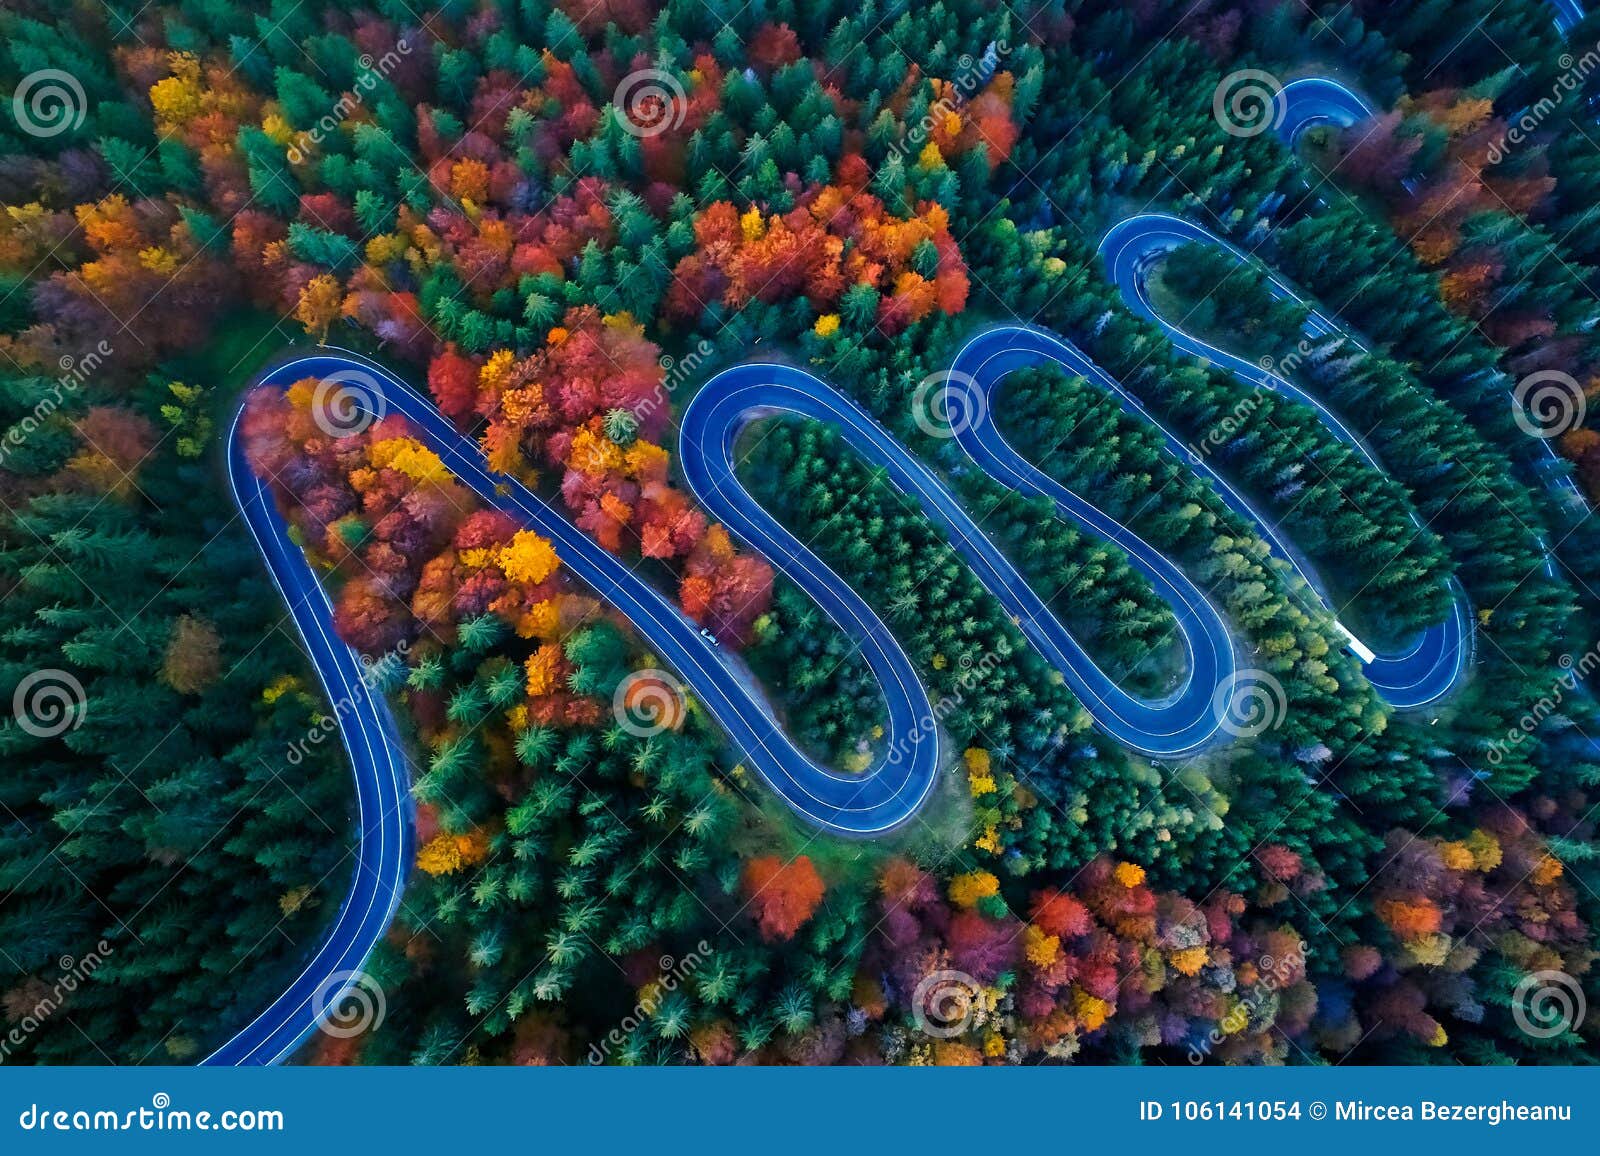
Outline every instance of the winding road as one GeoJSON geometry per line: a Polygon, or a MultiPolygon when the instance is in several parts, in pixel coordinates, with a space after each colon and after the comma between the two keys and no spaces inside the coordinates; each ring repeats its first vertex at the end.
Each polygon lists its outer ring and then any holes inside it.
{"type": "Polygon", "coordinates": [[[1276,135],[1292,148],[1307,130],[1324,124],[1344,129],[1373,115],[1374,109],[1365,99],[1341,83],[1323,77],[1308,77],[1292,81],[1283,87],[1276,99],[1277,107],[1275,119],[1276,135]]]}
{"type": "MultiPolygon", "coordinates": [[[[285,361],[264,374],[259,384],[283,387],[308,377],[341,382],[374,417],[396,412],[478,498],[550,539],[568,570],[629,619],[733,740],[765,783],[797,813],[823,830],[856,837],[882,834],[906,822],[928,800],[942,762],[936,712],[910,660],[870,605],[753,500],[733,471],[735,440],[746,423],[764,415],[791,413],[834,424],[853,449],[917,501],[1031,641],[1062,675],[1101,729],[1134,749],[1159,758],[1198,752],[1219,737],[1217,694],[1238,672],[1233,642],[1221,614],[1186,575],[1138,536],[1028,462],[1005,440],[993,420],[997,392],[1009,372],[1052,362],[1112,393],[1127,411],[1150,423],[1278,553],[1326,605],[1326,593],[1273,524],[1144,409],[1137,399],[1071,343],[1036,328],[1004,325],[978,334],[959,352],[944,390],[952,433],[975,464],[1004,486],[1052,501],[1061,516],[1118,545],[1172,609],[1188,657],[1183,685],[1159,701],[1131,695],[1095,663],[937,477],[858,405],[809,372],[788,365],[752,362],[726,370],[706,383],[681,414],[680,463],[700,504],[806,591],[857,644],[885,695],[885,756],[865,775],[842,776],[809,760],[782,731],[766,703],[722,652],[677,606],[518,481],[489,471],[475,442],[444,420],[427,397],[361,355],[330,349],[285,361]]],[[[371,982],[359,971],[396,912],[413,855],[410,775],[398,728],[362,657],[333,634],[331,602],[288,532],[269,491],[245,461],[236,415],[226,458],[232,494],[300,633],[335,713],[356,784],[359,832],[354,880],[327,936],[284,993],[203,1062],[220,1065],[276,1063],[290,1053],[352,985],[371,982]]],[[[1311,406],[1334,431],[1377,465],[1362,441],[1321,404],[1291,383],[1182,331],[1154,311],[1144,283],[1152,264],[1173,247],[1192,240],[1231,247],[1188,221],[1142,213],[1115,225],[1101,246],[1108,272],[1131,307],[1161,326],[1177,347],[1311,406]]],[[[1456,589],[1451,614],[1402,653],[1377,655],[1345,630],[1374,687],[1397,708],[1422,706],[1447,693],[1462,678],[1471,644],[1470,610],[1456,589]]],[[[1354,124],[1372,111],[1358,95],[1334,81],[1311,77],[1285,86],[1278,133],[1291,143],[1314,124],[1354,124]]],[[[1313,311],[1307,336],[1327,333],[1333,323],[1313,311]]],[[[1557,10],[1582,13],[1574,0],[1557,10]]]]}
{"type": "MultiPolygon", "coordinates": [[[[1061,515],[1118,544],[1171,606],[1189,660],[1183,685],[1159,701],[1132,696],[1099,668],[938,478],[858,405],[804,369],[752,362],[721,372],[704,385],[681,414],[680,458],[690,486],[703,506],[807,592],[860,647],[886,701],[885,756],[865,775],[841,775],[808,759],[783,732],[765,702],[717,646],[670,600],[519,481],[488,471],[476,441],[454,429],[426,397],[379,365],[353,353],[330,350],[288,360],[263,375],[260,385],[283,387],[309,377],[337,383],[347,399],[373,418],[397,413],[479,499],[549,538],[570,572],[632,621],[740,748],[763,781],[804,819],[836,834],[870,836],[894,829],[919,811],[934,786],[942,759],[936,712],[908,656],[864,599],[756,503],[734,474],[734,446],[741,428],[757,417],[786,412],[832,423],[856,451],[923,507],[1036,647],[1056,666],[1100,727],[1138,751],[1168,758],[1198,751],[1218,737],[1224,713],[1215,700],[1236,674],[1234,647],[1223,617],[1189,578],[1137,535],[1027,462],[1004,440],[993,420],[995,390],[1017,368],[1054,362],[1113,391],[1126,407],[1159,427],[1175,453],[1183,446],[1096,364],[1070,343],[1037,329],[1012,326],[983,331],[960,351],[945,385],[953,434],[982,469],[1013,489],[1052,500],[1061,515]]],[[[354,884],[323,943],[288,990],[205,1061],[214,1064],[272,1063],[287,1054],[361,976],[359,969],[398,906],[411,858],[411,803],[404,749],[388,706],[370,684],[368,661],[334,636],[331,603],[287,530],[269,492],[246,464],[236,416],[227,461],[234,497],[290,610],[338,718],[357,787],[360,831],[354,884]]],[[[1390,700],[1406,706],[1435,696],[1435,681],[1415,678],[1390,700]]],[[[1267,526],[1221,479],[1205,470],[1237,509],[1267,526]]],[[[1430,673],[1436,664],[1424,657],[1416,668],[1430,673]]]]}
{"type": "MultiPolygon", "coordinates": [[[[1234,671],[1233,644],[1222,616],[1191,581],[1137,535],[1064,489],[1057,508],[1069,519],[1117,543],[1170,604],[1188,659],[1184,683],[1170,695],[1154,702],[1129,694],[1101,669],[1055,617],[1002,551],[986,536],[943,482],[853,401],[807,371],[783,364],[739,364],[713,377],[690,402],[682,416],[680,458],[692,491],[707,510],[815,597],[843,625],[826,600],[849,588],[812,556],[744,490],[734,471],[733,443],[741,427],[754,416],[787,413],[829,422],[865,460],[879,467],[947,533],[952,544],[1029,639],[1058,670],[1102,729],[1133,749],[1155,756],[1174,756],[1196,751],[1215,737],[1221,725],[1212,704],[1217,689],[1234,671]]],[[[947,387],[961,397],[971,396],[960,384],[971,378],[993,384],[1000,376],[985,352],[995,344],[1005,345],[1012,368],[1053,357],[1026,329],[996,330],[966,347],[949,373],[947,387]]],[[[978,405],[978,420],[953,422],[965,446],[974,449],[999,440],[987,405],[978,405]]],[[[900,750],[890,741],[891,759],[900,750]]],[[[937,738],[929,727],[926,742],[937,738]]]]}
{"type": "MultiPolygon", "coordinates": [[[[1285,84],[1277,97],[1276,135],[1293,149],[1303,132],[1320,125],[1347,128],[1373,115],[1375,110],[1369,102],[1343,84],[1325,77],[1307,77],[1285,84]]],[[[1572,511],[1588,514],[1588,500],[1572,474],[1570,463],[1556,451],[1550,440],[1533,438],[1533,459],[1528,465],[1534,478],[1572,511]]],[[[1556,22],[1558,29],[1566,33],[1582,18],[1583,8],[1574,0],[1553,0],[1558,13],[1556,22]],[[1563,12],[1572,18],[1564,21],[1563,12]]],[[[1554,555],[1541,537],[1546,573],[1553,577],[1557,574],[1554,555]]],[[[1509,402],[1515,408],[1518,404],[1513,394],[1509,402]]],[[[1406,181],[1409,190],[1414,182],[1406,181]]]]}
{"type": "MultiPolygon", "coordinates": [[[[1122,544],[1170,600],[1191,662],[1182,688],[1158,702],[1132,697],[1099,669],[938,479],[860,407],[809,373],[783,365],[746,364],[719,374],[702,388],[682,415],[681,457],[690,485],[703,505],[802,587],[859,646],[886,699],[885,756],[866,775],[843,776],[808,759],[784,734],[768,707],[721,651],[675,604],[516,479],[490,472],[475,441],[455,430],[426,397],[376,363],[346,351],[328,350],[282,362],[262,376],[259,385],[283,387],[309,377],[337,383],[345,399],[372,418],[399,413],[460,481],[482,500],[549,538],[568,570],[631,620],[663,660],[678,672],[772,790],[805,819],[833,833],[864,836],[886,833],[916,814],[934,786],[942,756],[935,712],[910,660],[874,611],[839,577],[754,502],[733,473],[733,445],[743,424],[760,415],[788,411],[833,422],[854,448],[919,501],[1035,644],[1059,667],[1101,727],[1136,749],[1163,757],[1195,752],[1221,729],[1213,695],[1235,670],[1231,639],[1220,615],[1191,582],[1136,536],[1075,496],[1061,501],[1065,513],[1122,544]]],[[[324,942],[285,992],[204,1062],[211,1064],[273,1063],[287,1054],[361,976],[358,969],[393,917],[411,861],[411,803],[404,749],[388,706],[370,682],[368,661],[334,635],[331,603],[287,529],[269,491],[245,461],[236,413],[226,461],[232,492],[308,650],[337,718],[357,786],[359,832],[354,883],[324,942]]],[[[960,363],[992,386],[1004,370],[992,357],[993,335],[968,346],[960,363]]],[[[1019,345],[1010,349],[1006,369],[1065,354],[1023,354],[1019,345]]],[[[996,433],[994,454],[1009,452],[996,433]]]]}
{"type": "MultiPolygon", "coordinates": [[[[1315,397],[1270,370],[1202,340],[1162,316],[1149,299],[1147,277],[1155,265],[1170,251],[1191,242],[1217,247],[1243,264],[1247,256],[1201,227],[1178,217],[1149,213],[1123,219],[1107,233],[1099,248],[1108,274],[1131,309],[1156,324],[1178,349],[1228,371],[1252,386],[1288,396],[1311,408],[1332,433],[1355,449],[1374,470],[1383,468],[1366,443],[1315,397]]],[[[1452,611],[1444,621],[1423,632],[1410,647],[1396,654],[1377,654],[1340,623],[1352,651],[1364,662],[1367,678],[1386,700],[1398,708],[1415,708],[1434,701],[1450,691],[1462,677],[1470,651],[1472,628],[1464,593],[1453,586],[1452,611]]],[[[1228,487],[1218,485],[1229,505],[1254,520],[1265,541],[1306,580],[1326,606],[1329,602],[1327,591],[1269,520],[1260,516],[1228,487]]],[[[1313,341],[1338,330],[1334,323],[1312,308],[1305,326],[1305,336],[1313,341]]],[[[1281,298],[1305,304],[1287,285],[1268,273],[1270,290],[1281,298]]],[[[1220,482],[1205,463],[1190,464],[1220,482]]],[[[1414,511],[1409,515],[1420,532],[1422,524],[1414,511]]]]}
{"type": "Polygon", "coordinates": [[[292,542],[270,491],[245,460],[237,412],[228,439],[226,464],[232,495],[300,634],[337,719],[340,737],[351,764],[356,787],[358,840],[353,881],[329,932],[305,966],[281,995],[203,1062],[209,1065],[275,1064],[293,1049],[351,982],[392,920],[413,855],[411,780],[406,755],[391,713],[373,679],[370,663],[336,636],[332,623],[332,604],[297,544],[292,542]]]}

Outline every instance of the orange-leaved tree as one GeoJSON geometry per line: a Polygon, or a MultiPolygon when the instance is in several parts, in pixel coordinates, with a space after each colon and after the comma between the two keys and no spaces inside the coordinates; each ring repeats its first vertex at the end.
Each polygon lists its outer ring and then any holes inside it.
{"type": "Polygon", "coordinates": [[[768,941],[788,940],[810,918],[825,892],[825,886],[808,856],[802,855],[786,863],[776,856],[764,856],[747,862],[744,874],[744,889],[763,936],[768,941]]]}

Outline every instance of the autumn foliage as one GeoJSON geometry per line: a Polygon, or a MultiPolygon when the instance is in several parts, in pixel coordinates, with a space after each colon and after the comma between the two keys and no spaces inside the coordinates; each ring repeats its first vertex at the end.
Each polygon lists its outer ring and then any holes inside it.
{"type": "Polygon", "coordinates": [[[502,619],[519,637],[554,639],[565,624],[585,615],[593,603],[569,591],[549,543],[499,512],[475,509],[476,500],[450,476],[434,453],[410,435],[402,418],[387,418],[362,431],[333,437],[317,423],[320,382],[306,379],[285,391],[263,387],[249,398],[241,428],[252,464],[282,495],[290,519],[308,548],[334,566],[344,578],[337,598],[335,624],[346,641],[373,655],[424,636],[443,643],[453,639],[457,624],[487,613],[502,619]]]}
{"type": "Polygon", "coordinates": [[[475,831],[463,835],[438,834],[418,849],[416,860],[418,869],[430,875],[452,874],[481,863],[488,854],[489,845],[487,832],[475,831]]]}
{"type": "Polygon", "coordinates": [[[812,916],[826,889],[809,857],[802,855],[786,862],[776,856],[766,856],[750,860],[745,867],[743,878],[744,892],[763,937],[770,941],[788,940],[812,916]]]}
{"type": "Polygon", "coordinates": [[[894,334],[935,311],[955,315],[965,307],[969,285],[965,266],[949,228],[948,213],[938,204],[920,204],[914,217],[900,218],[889,213],[878,198],[865,190],[867,169],[859,156],[841,162],[838,183],[806,189],[793,210],[780,215],[752,207],[742,212],[724,200],[707,207],[695,223],[696,252],[679,261],[667,300],[668,315],[692,320],[714,302],[736,308],[754,300],[773,303],[803,295],[818,313],[833,313],[847,290],[860,286],[875,292],[875,325],[886,334],[894,334]]]}

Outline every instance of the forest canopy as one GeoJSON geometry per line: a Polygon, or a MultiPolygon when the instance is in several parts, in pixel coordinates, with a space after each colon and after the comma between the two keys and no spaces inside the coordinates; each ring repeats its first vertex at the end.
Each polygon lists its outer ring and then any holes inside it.
{"type": "Polygon", "coordinates": [[[1598,723],[1587,680],[1595,666],[1600,353],[1594,292],[1600,171],[1587,91],[1558,99],[1564,44],[1541,0],[1188,0],[887,3],[515,0],[180,0],[71,6],[16,0],[0,17],[0,446],[0,753],[0,1003],[15,1063],[190,1063],[205,1058],[275,998],[333,927],[359,866],[363,826],[340,733],[350,708],[329,695],[227,483],[235,448],[380,698],[406,766],[404,895],[360,971],[382,1011],[357,1032],[313,1032],[297,1056],[321,1064],[541,1064],[1572,1063],[1596,1058],[1597,1017],[1528,1026],[1532,982],[1596,996],[1598,723]],[[892,704],[853,628],[797,572],[702,501],[679,441],[685,410],[720,370],[751,361],[807,369],[922,465],[1096,666],[1143,702],[1181,696],[1195,660],[1162,574],[1051,495],[1075,494],[1193,583],[1268,696],[1269,720],[1177,757],[1142,754],[1112,735],[942,517],[826,420],[761,407],[726,447],[734,483],[881,619],[933,710],[916,734],[943,754],[925,804],[890,834],[846,840],[795,815],[720,721],[716,701],[575,554],[592,547],[661,599],[816,768],[854,782],[894,765],[892,704]],[[998,435],[1044,479],[1030,492],[967,456],[958,413],[927,404],[971,340],[1003,324],[1058,335],[1102,373],[1020,366],[988,394],[998,435]],[[1285,140],[1224,116],[1227,82],[1249,69],[1282,86],[1337,66],[1371,112],[1285,140]],[[1398,652],[1461,607],[1472,641],[1448,695],[1397,707],[1369,680],[1344,624],[1398,652]],[[275,365],[318,344],[407,383],[473,456],[451,457],[427,423],[275,365]],[[1142,271],[1149,311],[1108,274],[1100,239],[1140,211],[1183,217],[1240,251],[1184,244],[1142,271]],[[1277,391],[1173,343],[1178,328],[1282,377],[1277,391]],[[517,507],[524,493],[578,532],[564,538],[517,507]]]}

